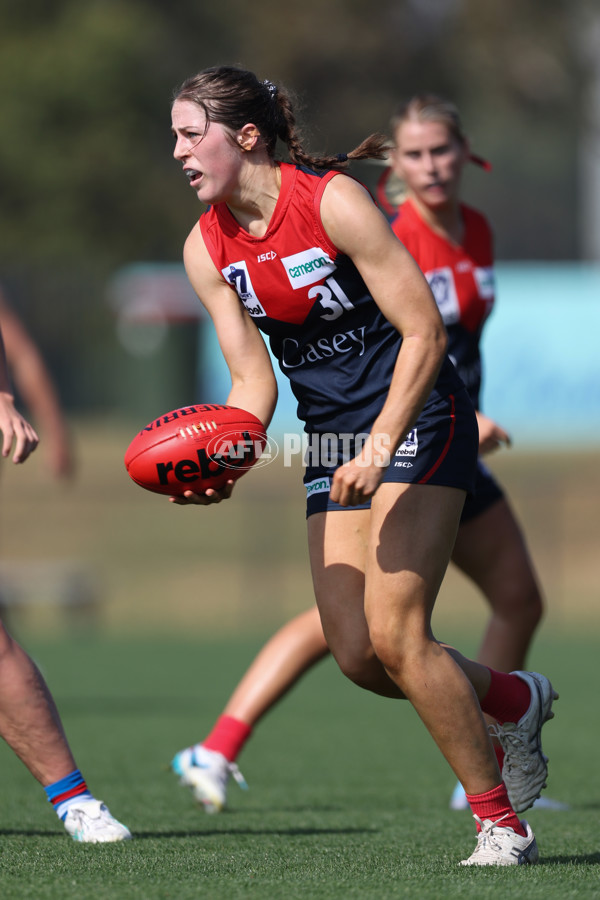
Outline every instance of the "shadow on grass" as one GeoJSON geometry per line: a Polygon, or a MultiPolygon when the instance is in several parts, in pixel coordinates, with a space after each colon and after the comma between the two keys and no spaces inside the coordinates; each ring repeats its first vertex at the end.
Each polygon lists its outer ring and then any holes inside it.
{"type": "Polygon", "coordinates": [[[319,828],[308,827],[304,828],[279,829],[275,828],[267,829],[231,828],[207,830],[168,831],[164,832],[148,831],[134,832],[133,839],[143,839],[184,838],[194,837],[204,838],[229,836],[233,837],[242,836],[275,836],[290,837],[324,835],[348,835],[373,834],[373,829],[357,828],[319,828]]]}
{"type": "Polygon", "coordinates": [[[56,832],[44,831],[33,829],[0,829],[0,836],[5,836],[9,837],[12,836],[41,837],[56,839],[57,838],[64,840],[65,836],[65,832],[56,832]]]}
{"type": "MultiPolygon", "coordinates": [[[[279,835],[283,837],[292,836],[308,836],[334,834],[372,834],[374,829],[356,828],[308,828],[280,829],[268,829],[232,828],[205,830],[157,831],[133,831],[134,840],[186,838],[200,838],[230,836],[274,836],[279,835]]],[[[0,836],[11,837],[41,837],[64,840],[66,835],[62,832],[52,832],[33,829],[0,829],[0,836]]],[[[129,841],[119,843],[130,845],[129,841]]],[[[113,845],[120,842],[106,842],[113,845]]]]}

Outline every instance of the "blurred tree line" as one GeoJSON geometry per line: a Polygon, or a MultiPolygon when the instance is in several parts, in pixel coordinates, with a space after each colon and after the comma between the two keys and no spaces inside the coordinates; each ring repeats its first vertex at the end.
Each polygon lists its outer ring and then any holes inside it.
{"type": "Polygon", "coordinates": [[[416,91],[433,90],[457,101],[474,150],[493,161],[493,173],[471,172],[466,183],[466,198],[486,211],[493,222],[500,259],[575,259],[581,254],[577,147],[586,122],[590,59],[582,50],[582,39],[596,0],[378,0],[286,0],[224,0],[212,4],[191,0],[0,0],[0,275],[58,369],[71,403],[85,407],[94,388],[83,376],[72,377],[73,366],[97,381],[115,347],[105,296],[106,283],[116,268],[137,260],[179,261],[184,238],[201,209],[171,156],[170,105],[173,88],[194,71],[218,63],[238,63],[293,90],[298,100],[307,143],[314,150],[337,152],[351,149],[370,131],[385,130],[396,103],[416,91]]]}

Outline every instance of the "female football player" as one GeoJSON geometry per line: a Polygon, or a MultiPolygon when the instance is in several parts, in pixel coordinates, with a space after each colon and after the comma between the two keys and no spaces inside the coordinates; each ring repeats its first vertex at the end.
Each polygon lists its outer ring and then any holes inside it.
{"type": "MultiPolygon", "coordinates": [[[[236,67],[216,67],[188,79],[177,92],[171,113],[176,156],[199,199],[210,206],[187,238],[183,257],[191,283],[211,316],[233,382],[227,403],[249,410],[268,425],[276,403],[276,382],[261,330],[298,399],[298,413],[312,439],[305,476],[310,563],[320,619],[327,645],[344,673],[364,689],[410,701],[465,789],[479,832],[476,848],[465,865],[523,864],[538,861],[532,829],[515,814],[531,805],[544,783],[547,770],[540,743],[541,724],[550,717],[554,691],[546,677],[523,672],[506,674],[469,660],[433,637],[430,615],[454,545],[465,498],[474,488],[478,450],[476,414],[466,388],[446,355],[447,340],[443,322],[425,278],[362,186],[342,173],[348,159],[381,158],[387,149],[384,137],[373,134],[347,156],[312,157],[301,144],[289,95],[272,83],[236,67]],[[506,752],[502,779],[482,712],[494,717],[506,752]],[[277,163],[274,154],[277,138],[286,143],[291,163],[277,163]],[[329,440],[326,459],[318,453],[322,434],[329,440]],[[331,459],[331,435],[339,444],[335,460],[331,459]]],[[[204,767],[191,748],[177,756],[173,767],[192,786],[204,767]]],[[[230,497],[233,483],[222,490],[171,498],[173,503],[208,505],[230,497]]]]}

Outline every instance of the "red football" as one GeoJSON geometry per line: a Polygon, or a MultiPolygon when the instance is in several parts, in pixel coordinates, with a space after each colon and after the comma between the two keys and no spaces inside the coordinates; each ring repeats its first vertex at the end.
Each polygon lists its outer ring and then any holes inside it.
{"type": "Polygon", "coordinates": [[[152,492],[169,495],[179,495],[188,489],[201,494],[209,488],[218,489],[231,479],[238,479],[252,467],[264,449],[267,439],[264,427],[258,418],[244,410],[229,406],[213,404],[198,404],[174,410],[152,421],[133,438],[125,454],[124,462],[129,475],[138,485],[152,492]]]}

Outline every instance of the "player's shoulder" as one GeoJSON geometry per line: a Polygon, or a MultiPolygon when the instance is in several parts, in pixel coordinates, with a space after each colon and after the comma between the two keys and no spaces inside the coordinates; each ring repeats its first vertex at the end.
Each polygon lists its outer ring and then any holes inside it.
{"type": "Polygon", "coordinates": [[[413,207],[409,202],[405,201],[397,207],[395,215],[390,223],[393,231],[402,241],[407,240],[410,236],[414,236],[423,230],[424,224],[416,214],[413,207]]]}
{"type": "Polygon", "coordinates": [[[183,251],[183,260],[187,275],[197,292],[201,284],[212,284],[223,280],[216,267],[215,255],[211,250],[212,243],[209,236],[202,227],[202,217],[194,224],[185,241],[183,251]]]}

